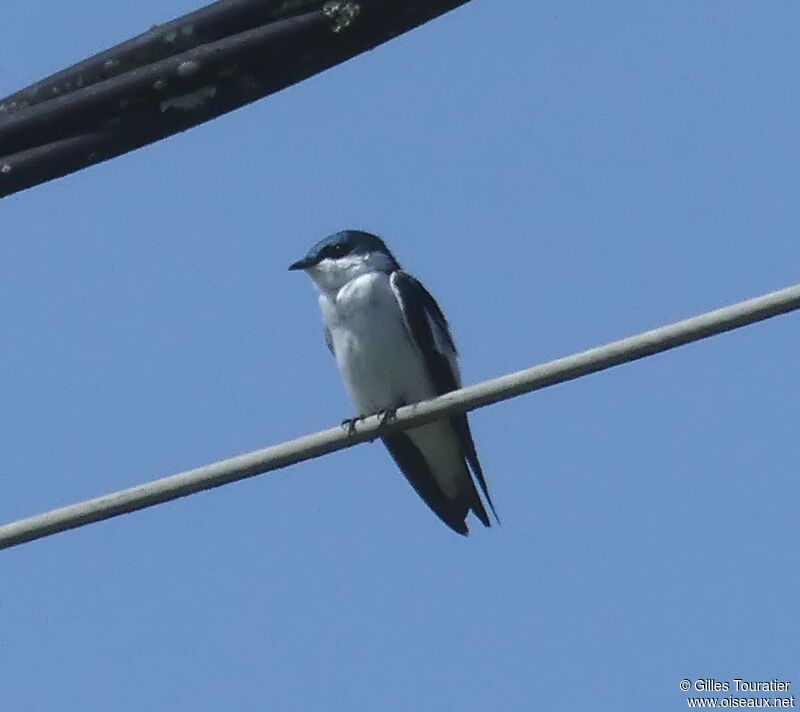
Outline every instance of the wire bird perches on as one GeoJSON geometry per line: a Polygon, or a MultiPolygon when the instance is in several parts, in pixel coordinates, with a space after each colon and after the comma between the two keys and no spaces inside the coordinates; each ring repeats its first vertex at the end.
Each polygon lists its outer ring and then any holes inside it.
{"type": "Polygon", "coordinates": [[[0,198],[131,151],[219,116],[285,88],[385,42],[463,4],[470,0],[221,0],[143,33],[0,100],[0,198]]]}
{"type": "Polygon", "coordinates": [[[371,416],[360,423],[352,436],[343,428],[334,428],[267,448],[21,520],[0,527],[0,549],[6,548],[223,485],[347,448],[386,433],[423,424],[453,413],[467,411],[607,369],[799,309],[800,305],[800,284],[791,287],[570,356],[455,391],[434,399],[399,409],[395,420],[383,425],[379,416],[371,416]]]}

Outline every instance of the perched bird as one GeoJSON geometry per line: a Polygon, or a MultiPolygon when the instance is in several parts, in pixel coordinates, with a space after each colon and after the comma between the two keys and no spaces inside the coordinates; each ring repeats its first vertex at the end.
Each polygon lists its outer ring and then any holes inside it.
{"type": "MultiPolygon", "coordinates": [[[[326,342],[336,360],[347,390],[360,416],[380,413],[391,415],[398,407],[414,403],[460,388],[456,349],[446,320],[436,301],[419,281],[404,271],[380,237],[363,231],[347,230],[329,236],[313,246],[307,255],[290,266],[290,270],[305,270],[318,289],[326,342]]],[[[469,532],[465,520],[470,509],[487,528],[491,522],[470,474],[470,468],[490,508],[494,510],[465,413],[381,438],[398,466],[423,501],[453,530],[465,536],[469,532]]]]}

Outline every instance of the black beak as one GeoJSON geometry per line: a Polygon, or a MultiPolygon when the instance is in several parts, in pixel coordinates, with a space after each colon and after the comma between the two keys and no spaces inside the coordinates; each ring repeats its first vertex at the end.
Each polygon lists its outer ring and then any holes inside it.
{"type": "Polygon", "coordinates": [[[307,268],[313,266],[314,260],[308,257],[304,257],[290,265],[288,269],[291,271],[298,270],[302,270],[307,268]]]}

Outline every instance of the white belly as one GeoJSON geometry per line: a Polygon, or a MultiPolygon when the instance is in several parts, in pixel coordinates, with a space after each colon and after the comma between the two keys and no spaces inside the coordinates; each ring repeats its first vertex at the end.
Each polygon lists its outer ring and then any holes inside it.
{"type": "MultiPolygon", "coordinates": [[[[398,303],[386,273],[370,273],[356,278],[340,290],[334,299],[325,295],[320,296],[320,304],[326,326],[330,333],[334,353],[346,387],[359,415],[370,415],[382,410],[427,399],[437,395],[430,380],[421,354],[407,332],[398,303]]],[[[471,485],[459,441],[449,422],[445,420],[405,431],[427,460],[433,475],[447,496],[457,498],[471,485]]]]}
{"type": "Polygon", "coordinates": [[[409,337],[403,322],[401,312],[387,275],[380,273],[371,273],[357,278],[341,289],[334,300],[324,296],[320,300],[325,323],[331,335],[334,353],[347,390],[360,415],[372,414],[380,410],[418,401],[434,395],[421,355],[409,337]]]}

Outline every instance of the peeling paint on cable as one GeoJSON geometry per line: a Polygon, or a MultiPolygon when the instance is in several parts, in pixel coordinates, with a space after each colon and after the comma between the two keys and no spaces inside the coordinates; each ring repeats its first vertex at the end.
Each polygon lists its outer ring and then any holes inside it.
{"type": "Polygon", "coordinates": [[[199,62],[195,60],[187,60],[179,64],[176,70],[177,77],[186,78],[198,72],[201,66],[199,62]]]}
{"type": "Polygon", "coordinates": [[[332,0],[323,6],[322,11],[327,17],[333,20],[332,32],[338,33],[347,28],[353,23],[359,14],[361,9],[359,4],[350,0],[332,0]]]}
{"type": "Polygon", "coordinates": [[[217,87],[213,85],[208,85],[189,93],[170,98],[161,102],[159,106],[162,113],[172,108],[184,111],[190,111],[200,107],[209,99],[213,98],[217,92],[217,87]]]}

